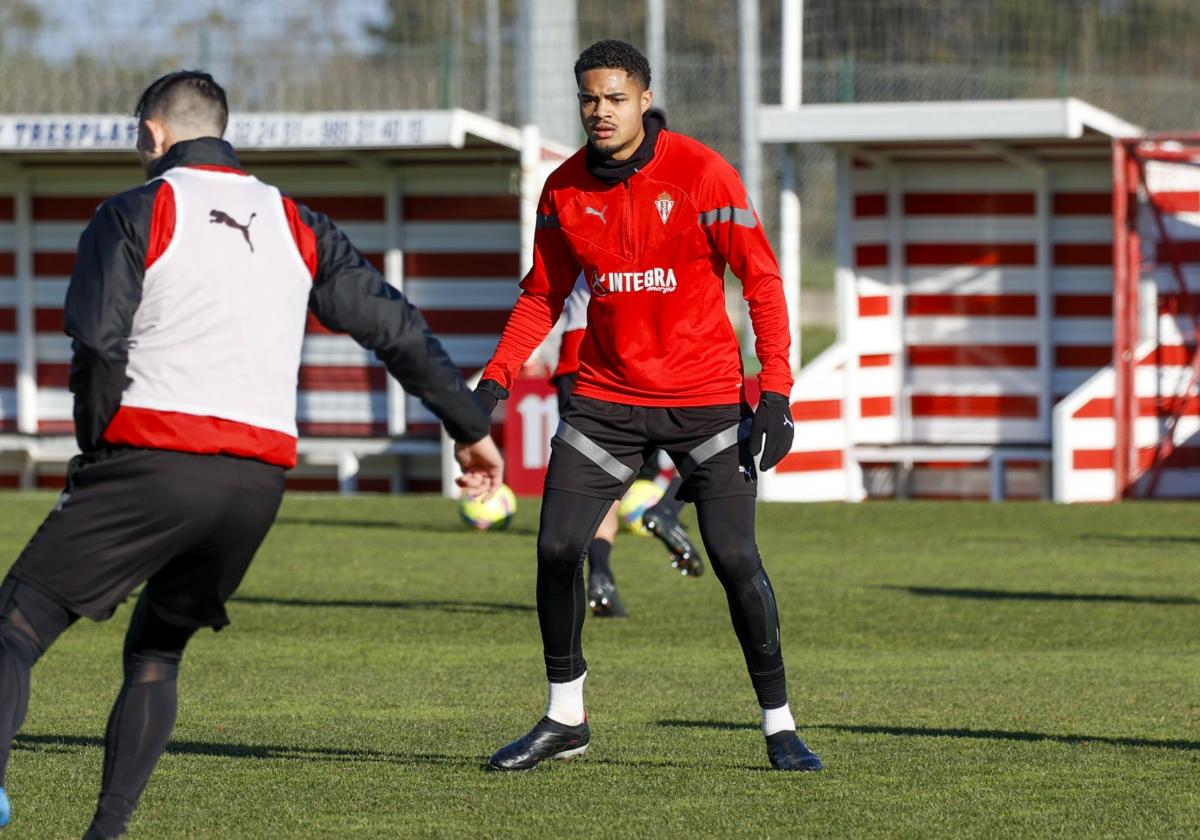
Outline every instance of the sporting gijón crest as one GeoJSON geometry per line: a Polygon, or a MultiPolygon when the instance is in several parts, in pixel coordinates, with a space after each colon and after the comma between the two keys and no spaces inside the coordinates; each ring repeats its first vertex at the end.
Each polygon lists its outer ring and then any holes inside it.
{"type": "Polygon", "coordinates": [[[671,213],[675,203],[671,196],[667,191],[660,193],[655,201],[655,205],[663,224],[666,224],[671,213]]]}

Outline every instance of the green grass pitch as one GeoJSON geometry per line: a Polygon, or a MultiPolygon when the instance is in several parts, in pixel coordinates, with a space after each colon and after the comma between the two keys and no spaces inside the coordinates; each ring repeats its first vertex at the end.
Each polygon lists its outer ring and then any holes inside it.
{"type": "MultiPolygon", "coordinates": [[[[544,684],[533,596],[536,501],[524,500],[511,531],[477,534],[458,523],[455,504],[431,497],[337,498],[292,495],[231,607],[232,627],[198,636],[184,658],[178,726],[131,826],[130,838],[473,837],[1197,837],[1200,822],[1200,508],[1182,503],[1062,508],[1043,504],[895,503],[846,506],[760,504],[759,541],[781,605],[792,706],[807,741],[828,764],[820,775],[768,772],[753,698],[716,579],[680,579],[655,541],[623,535],[613,561],[631,619],[586,623],[592,749],[585,758],[513,777],[482,772],[489,751],[525,731],[543,712],[544,684]]],[[[111,623],[73,628],[35,669],[32,707],[8,768],[14,818],[5,838],[79,837],[89,820],[101,770],[103,727],[118,684],[126,605],[111,623]]],[[[0,542],[13,558],[53,502],[51,495],[1,497],[0,542]]]]}

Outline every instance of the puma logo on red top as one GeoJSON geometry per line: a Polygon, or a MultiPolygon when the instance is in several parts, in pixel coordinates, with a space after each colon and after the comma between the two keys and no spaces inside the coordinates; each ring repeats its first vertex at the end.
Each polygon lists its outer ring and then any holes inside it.
{"type": "Polygon", "coordinates": [[[249,227],[257,213],[251,213],[250,217],[245,225],[241,225],[228,214],[223,211],[214,209],[210,211],[210,223],[215,224],[222,224],[241,231],[252,253],[254,252],[254,247],[251,241],[249,231],[249,227]]]}
{"type": "Polygon", "coordinates": [[[606,208],[598,210],[589,206],[584,209],[585,214],[593,215],[599,217],[602,222],[606,224],[606,220],[604,214],[606,208]]]}

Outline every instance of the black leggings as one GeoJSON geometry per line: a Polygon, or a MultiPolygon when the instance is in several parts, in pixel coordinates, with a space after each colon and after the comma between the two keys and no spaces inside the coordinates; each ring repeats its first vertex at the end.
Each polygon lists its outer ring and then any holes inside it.
{"type": "MultiPolygon", "coordinates": [[[[761,563],[754,537],[755,499],[749,495],[697,501],[696,506],[701,535],[715,573],[725,589],[732,621],[761,707],[776,708],[787,702],[784,666],[780,646],[778,614],[773,591],[761,563]]],[[[543,496],[538,542],[537,602],[548,680],[567,683],[587,671],[580,640],[587,604],[582,572],[584,553],[612,500],[595,498],[548,487],[543,496]]]]}

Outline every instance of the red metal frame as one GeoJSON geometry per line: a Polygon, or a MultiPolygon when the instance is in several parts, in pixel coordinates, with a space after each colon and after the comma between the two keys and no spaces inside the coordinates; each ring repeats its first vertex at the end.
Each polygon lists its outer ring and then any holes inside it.
{"type": "Polygon", "coordinates": [[[1159,205],[1151,199],[1145,168],[1147,161],[1200,164],[1200,134],[1115,140],[1113,145],[1114,315],[1114,366],[1116,374],[1114,417],[1116,427],[1114,467],[1118,497],[1134,496],[1138,477],[1134,428],[1138,403],[1135,384],[1139,286],[1141,269],[1141,245],[1137,227],[1140,196],[1144,194],[1158,234],[1158,256],[1166,253],[1179,296],[1192,327],[1193,346],[1187,384],[1181,393],[1172,397],[1157,396],[1157,411],[1162,426],[1152,462],[1144,473],[1148,477],[1142,489],[1143,496],[1155,495],[1164,464],[1175,449],[1174,431],[1200,381],[1200,299],[1188,291],[1179,248],[1174,248],[1159,205]],[[1163,142],[1169,142],[1174,148],[1161,148],[1163,142]]]}

